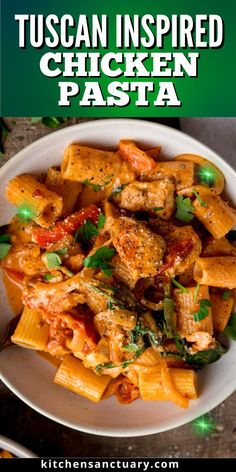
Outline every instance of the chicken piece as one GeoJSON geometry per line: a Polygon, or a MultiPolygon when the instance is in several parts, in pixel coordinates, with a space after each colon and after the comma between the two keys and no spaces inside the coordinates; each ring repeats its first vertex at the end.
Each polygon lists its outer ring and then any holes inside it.
{"type": "Polygon", "coordinates": [[[202,244],[200,239],[193,229],[191,225],[181,227],[176,227],[176,229],[168,235],[166,236],[167,252],[162,266],[158,272],[158,277],[163,277],[167,276],[174,277],[185,272],[187,270],[191,268],[193,264],[198,258],[201,252],[202,248],[202,244]]]}
{"type": "Polygon", "coordinates": [[[151,182],[141,182],[135,181],[131,183],[115,196],[115,198],[120,207],[132,211],[150,211],[154,212],[157,207],[158,209],[158,216],[161,218],[166,219],[170,218],[175,206],[174,199],[174,194],[175,188],[173,182],[168,179],[164,179],[151,182]]]}
{"type": "Polygon", "coordinates": [[[126,217],[121,217],[113,221],[115,222],[111,228],[111,236],[113,239],[113,244],[117,251],[119,256],[128,269],[132,272],[132,276],[138,278],[151,276],[156,274],[159,267],[161,266],[166,246],[164,239],[160,236],[154,233],[142,223],[126,217]]]}
{"type": "Polygon", "coordinates": [[[189,342],[195,343],[191,346],[190,351],[193,355],[195,352],[202,351],[216,347],[215,346],[215,341],[209,333],[204,331],[198,331],[190,335],[186,336],[186,340],[189,342]]]}
{"type": "Polygon", "coordinates": [[[85,303],[85,296],[75,291],[79,289],[81,276],[80,273],[66,281],[58,283],[44,283],[37,281],[35,282],[29,281],[22,293],[22,300],[25,305],[35,310],[58,313],[60,312],[67,311],[79,304],[85,303]]]}
{"type": "Polygon", "coordinates": [[[6,257],[4,259],[3,263],[3,267],[7,269],[13,269],[16,271],[21,272],[27,275],[33,275],[41,271],[45,270],[44,264],[41,260],[41,255],[39,246],[33,243],[24,243],[20,242],[12,245],[12,246],[6,257]]]}
{"type": "Polygon", "coordinates": [[[167,177],[172,180],[175,184],[177,192],[178,191],[189,186],[193,185],[194,179],[194,163],[189,161],[190,162],[183,162],[173,160],[165,162],[157,162],[155,168],[151,170],[142,173],[141,180],[146,181],[153,181],[167,177]]]}
{"type": "Polygon", "coordinates": [[[134,329],[136,325],[137,320],[137,316],[135,312],[129,310],[123,309],[109,309],[102,311],[95,315],[94,322],[95,326],[97,330],[101,336],[106,336],[113,327],[117,325],[130,330],[134,329]]]}
{"type": "Polygon", "coordinates": [[[132,290],[135,286],[139,278],[138,272],[134,273],[129,270],[129,269],[125,262],[120,258],[118,254],[115,254],[112,261],[114,269],[113,272],[113,276],[118,280],[123,282],[126,286],[132,290]]]}

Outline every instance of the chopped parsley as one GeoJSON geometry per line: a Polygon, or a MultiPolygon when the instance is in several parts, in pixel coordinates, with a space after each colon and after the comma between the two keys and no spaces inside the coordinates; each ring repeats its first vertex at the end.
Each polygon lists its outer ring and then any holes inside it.
{"type": "Polygon", "coordinates": [[[83,182],[83,184],[87,186],[92,188],[95,193],[100,192],[98,191],[103,190],[104,187],[110,184],[113,176],[113,174],[108,176],[107,177],[108,180],[105,180],[102,185],[100,184],[93,183],[92,180],[86,179],[83,182]]]}
{"type": "Polygon", "coordinates": [[[194,194],[196,198],[199,202],[202,207],[206,207],[207,206],[206,202],[203,201],[198,192],[194,189],[193,190],[193,194],[194,194]]]}
{"type": "Polygon", "coordinates": [[[0,235],[0,244],[3,243],[10,243],[11,241],[11,236],[8,234],[4,234],[0,235]]]}
{"type": "Polygon", "coordinates": [[[194,212],[195,210],[189,197],[186,198],[179,194],[176,198],[176,210],[175,217],[179,220],[187,223],[188,222],[192,221],[194,217],[194,212]]]}
{"type": "Polygon", "coordinates": [[[86,257],[83,261],[83,265],[86,267],[91,268],[98,268],[102,270],[107,277],[111,276],[112,274],[113,269],[109,264],[110,261],[114,255],[117,249],[104,246],[100,248],[92,255],[86,257]]]}
{"type": "Polygon", "coordinates": [[[77,230],[75,234],[74,240],[77,241],[78,239],[82,241],[85,241],[89,239],[94,236],[97,236],[99,233],[97,227],[89,220],[88,220],[80,226],[77,230]]]}
{"type": "Polygon", "coordinates": [[[44,275],[44,279],[45,281],[49,281],[53,279],[55,276],[52,274],[49,273],[44,275]]]}
{"type": "Polygon", "coordinates": [[[86,178],[83,182],[83,184],[92,188],[94,192],[100,192],[98,191],[102,190],[102,186],[99,184],[95,184],[89,180],[87,179],[86,178]]]}
{"type": "Polygon", "coordinates": [[[171,279],[173,284],[174,285],[178,288],[184,293],[188,293],[188,289],[186,288],[173,278],[171,279]]]}
{"type": "Polygon", "coordinates": [[[236,313],[232,314],[225,329],[224,330],[224,334],[225,334],[235,341],[236,341],[236,313]]]}
{"type": "Polygon", "coordinates": [[[95,369],[96,372],[99,373],[103,370],[106,369],[116,368],[120,367],[124,369],[125,368],[129,365],[131,364],[144,352],[145,348],[138,348],[138,350],[136,350],[134,355],[132,359],[127,360],[120,364],[116,364],[118,365],[111,363],[112,362],[106,363],[98,364],[95,369]]]}
{"type": "Polygon", "coordinates": [[[62,262],[61,258],[59,254],[65,254],[61,252],[59,252],[63,250],[59,250],[54,252],[49,252],[45,253],[46,261],[47,261],[47,265],[49,269],[61,266],[62,262]]]}
{"type": "Polygon", "coordinates": [[[194,354],[190,354],[186,342],[176,334],[174,338],[175,344],[178,350],[178,353],[172,352],[164,352],[163,355],[170,355],[179,358],[183,359],[187,364],[198,370],[202,368],[206,365],[217,361],[222,355],[226,353],[227,349],[219,342],[217,340],[215,348],[209,349],[202,351],[197,352],[194,354]]]}
{"type": "Polygon", "coordinates": [[[94,236],[98,236],[100,228],[101,229],[102,229],[105,223],[106,219],[105,215],[102,213],[100,213],[98,218],[98,222],[97,227],[89,220],[85,221],[77,230],[74,237],[75,243],[79,238],[79,240],[84,241],[88,240],[94,236]]]}
{"type": "Polygon", "coordinates": [[[164,207],[154,207],[153,210],[155,212],[161,211],[164,210],[164,207]]]}
{"type": "Polygon", "coordinates": [[[198,282],[195,288],[194,295],[194,303],[198,302],[197,301],[199,291],[200,287],[200,285],[198,282]]]}
{"type": "Polygon", "coordinates": [[[164,326],[165,333],[168,338],[173,338],[174,332],[173,318],[174,314],[174,302],[172,298],[166,297],[164,299],[164,312],[165,328],[164,326]]]}
{"type": "Polygon", "coordinates": [[[199,303],[199,309],[198,311],[193,313],[195,322],[198,322],[204,319],[209,315],[209,311],[208,308],[212,306],[212,304],[210,300],[206,299],[202,299],[199,303]]]}
{"type": "Polygon", "coordinates": [[[225,301],[229,299],[231,295],[231,292],[229,291],[224,291],[221,296],[221,300],[224,300],[225,301]]]}
{"type": "Polygon", "coordinates": [[[62,248],[55,251],[55,253],[59,255],[64,255],[68,252],[68,248],[62,248]]]}
{"type": "Polygon", "coordinates": [[[125,351],[131,352],[135,352],[139,350],[141,348],[137,345],[138,344],[132,343],[125,345],[121,348],[125,351]]]}
{"type": "Polygon", "coordinates": [[[105,215],[101,212],[99,215],[98,220],[98,225],[97,223],[98,230],[102,229],[104,227],[106,220],[106,219],[105,215]]]}
{"type": "Polygon", "coordinates": [[[11,244],[7,243],[2,242],[4,243],[0,243],[0,260],[5,258],[7,255],[11,247],[11,244]]]}
{"type": "Polygon", "coordinates": [[[121,192],[125,187],[129,185],[130,184],[124,184],[117,186],[112,189],[111,196],[115,195],[116,194],[121,192]]]}

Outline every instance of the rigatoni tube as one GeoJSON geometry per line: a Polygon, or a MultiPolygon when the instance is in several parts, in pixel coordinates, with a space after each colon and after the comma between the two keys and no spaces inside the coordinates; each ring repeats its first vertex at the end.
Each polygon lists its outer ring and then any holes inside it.
{"type": "Polygon", "coordinates": [[[71,355],[67,355],[64,359],[54,378],[55,383],[85,397],[94,402],[99,402],[107,386],[111,379],[110,376],[104,375],[97,376],[91,369],[88,369],[83,366],[82,362],[71,355]]]}
{"type": "Polygon", "coordinates": [[[236,223],[236,211],[232,208],[220,197],[208,191],[203,190],[203,191],[198,192],[201,200],[196,199],[193,203],[193,207],[195,208],[195,215],[212,235],[215,239],[219,239],[226,235],[234,226],[236,223]]]}
{"type": "Polygon", "coordinates": [[[208,286],[227,288],[231,289],[236,288],[236,257],[226,256],[221,257],[217,257],[199,258],[196,262],[194,268],[194,280],[203,285],[210,285],[208,286]]]}
{"type": "Polygon", "coordinates": [[[12,342],[26,348],[38,350],[47,350],[47,345],[49,338],[49,325],[42,321],[42,316],[36,311],[32,309],[25,308],[23,312],[19,322],[14,333],[11,337],[12,342]]]}
{"type": "Polygon", "coordinates": [[[48,190],[46,186],[38,181],[31,175],[27,174],[23,174],[13,178],[7,185],[6,194],[6,198],[13,204],[22,209],[22,215],[24,208],[26,211],[30,219],[31,219],[41,226],[46,227],[50,227],[61,214],[63,207],[63,202],[61,197],[54,192],[48,190]]]}

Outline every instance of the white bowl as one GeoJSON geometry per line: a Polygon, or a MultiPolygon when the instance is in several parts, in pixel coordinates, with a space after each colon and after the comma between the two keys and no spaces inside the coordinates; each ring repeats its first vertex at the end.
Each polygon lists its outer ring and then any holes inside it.
{"type": "MultiPolygon", "coordinates": [[[[2,380],[13,392],[34,409],[53,420],[80,431],[101,435],[122,437],[147,435],[171,429],[184,424],[212,409],[228,397],[236,389],[236,343],[230,343],[229,351],[217,362],[206,367],[199,373],[200,389],[199,400],[191,401],[189,410],[183,410],[170,403],[137,401],[130,405],[120,405],[114,398],[95,404],[53,383],[56,368],[45,361],[35,352],[15,346],[4,350],[0,356],[0,370],[2,380]]],[[[199,142],[179,131],[165,126],[140,120],[124,119],[111,119],[94,121],[65,128],[37,141],[21,151],[0,170],[0,225],[8,223],[14,212],[13,208],[4,198],[4,190],[9,179],[20,173],[43,171],[50,166],[60,164],[65,147],[74,140],[102,147],[117,146],[120,138],[131,138],[147,146],[161,145],[165,156],[172,157],[181,153],[194,153],[202,155],[214,162],[225,173],[227,185],[226,192],[236,206],[235,172],[224,160],[211,150],[199,142]]],[[[2,284],[0,287],[1,304],[0,309],[0,328],[2,334],[12,315],[2,284]]]]}
{"type": "Polygon", "coordinates": [[[39,456],[37,456],[32,452],[23,446],[12,440],[4,436],[0,435],[0,449],[6,450],[18,458],[36,458],[39,456]]]}

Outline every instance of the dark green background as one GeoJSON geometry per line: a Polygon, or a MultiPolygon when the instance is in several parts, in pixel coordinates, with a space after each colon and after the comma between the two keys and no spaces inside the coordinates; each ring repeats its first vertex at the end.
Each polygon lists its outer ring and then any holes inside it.
{"type": "MultiPolygon", "coordinates": [[[[40,0],[36,1],[28,0],[1,0],[1,50],[2,54],[1,69],[2,80],[1,89],[1,116],[46,116],[50,115],[61,116],[102,116],[106,117],[117,116],[143,117],[174,116],[234,116],[236,107],[235,77],[236,77],[235,47],[236,41],[236,2],[225,0],[201,0],[197,2],[189,0],[126,0],[114,1],[102,0],[101,2],[93,0],[82,1],[74,0],[40,0]],[[42,75],[39,66],[40,57],[49,49],[35,49],[28,45],[25,50],[18,48],[18,23],[14,19],[14,15],[19,13],[44,14],[54,13],[60,16],[66,13],[72,14],[75,18],[80,14],[108,14],[110,29],[110,50],[114,50],[114,27],[116,14],[161,14],[219,14],[223,19],[225,27],[225,42],[222,48],[209,50],[205,49],[200,49],[199,78],[149,78],[156,83],[160,80],[174,81],[179,98],[182,102],[182,107],[154,107],[151,103],[150,107],[137,107],[132,103],[126,107],[79,107],[78,102],[79,98],[73,98],[71,107],[59,107],[57,103],[59,99],[58,81],[77,81],[83,91],[83,81],[96,81],[98,78],[49,78],[42,75]]],[[[120,77],[116,79],[101,77],[100,84],[104,92],[109,81],[117,80],[121,81],[134,80],[120,77]]],[[[170,42],[166,41],[164,52],[171,52],[170,42]]],[[[159,52],[154,49],[146,52],[159,52]]],[[[143,80],[137,77],[137,81],[143,80]]],[[[152,95],[154,102],[155,95],[152,95]]]]}

